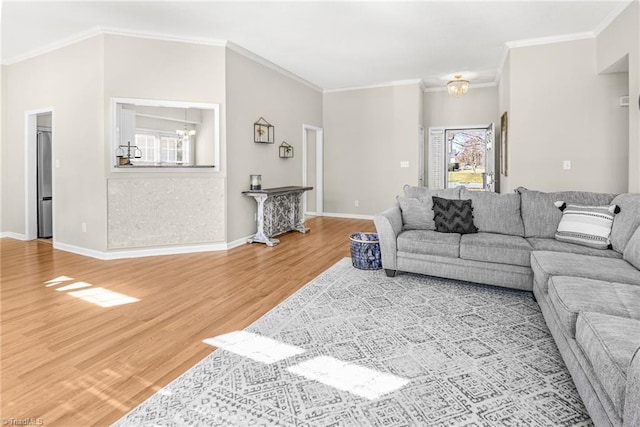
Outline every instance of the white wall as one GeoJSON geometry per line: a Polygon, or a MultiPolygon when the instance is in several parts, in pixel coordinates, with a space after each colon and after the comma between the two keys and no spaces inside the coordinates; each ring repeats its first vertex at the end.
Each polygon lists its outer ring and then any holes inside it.
{"type": "Polygon", "coordinates": [[[5,66],[3,70],[4,88],[3,92],[4,114],[2,152],[2,231],[24,235],[25,228],[25,111],[53,107],[54,158],[59,162],[59,167],[53,169],[54,187],[54,240],[61,243],[93,249],[103,249],[106,244],[106,188],[104,179],[103,120],[103,38],[98,36],[16,64],[5,66]],[[86,234],[81,231],[81,222],[88,224],[86,234]]]}
{"type": "MultiPolygon", "coordinates": [[[[5,101],[4,94],[4,89],[5,81],[4,77],[5,73],[4,70],[5,66],[0,63],[0,233],[5,232],[4,219],[4,199],[3,195],[7,184],[9,180],[9,176],[5,175],[4,160],[5,142],[4,109],[5,111],[4,105],[5,101]]],[[[1,12],[1,5],[0,10],[1,12]]]]}
{"type": "MultiPolygon", "coordinates": [[[[510,53],[507,53],[506,59],[501,70],[500,79],[498,83],[498,112],[500,119],[506,111],[508,119],[510,109],[511,83],[510,53]]],[[[501,121],[499,118],[496,124],[496,135],[499,137],[496,139],[497,155],[496,164],[500,170],[500,173],[496,175],[497,181],[497,189],[502,193],[506,192],[506,189],[512,188],[509,183],[509,175],[505,176],[503,171],[501,169],[501,145],[503,136],[501,133],[501,121]]],[[[507,162],[509,162],[509,153],[508,149],[505,155],[507,158],[507,162]]]]}
{"type": "Polygon", "coordinates": [[[486,125],[499,122],[498,103],[498,86],[480,87],[474,87],[472,83],[467,94],[461,97],[451,97],[446,90],[428,91],[424,92],[424,121],[425,127],[457,126],[462,125],[486,125]]]}
{"type": "Polygon", "coordinates": [[[619,74],[598,75],[596,69],[596,41],[592,38],[582,40],[512,49],[509,56],[510,66],[508,150],[509,154],[509,176],[502,188],[503,193],[520,186],[546,191],[553,191],[566,189],[608,192],[625,192],[628,188],[628,111],[618,106],[619,97],[626,94],[627,86],[626,76],[619,74]],[[563,160],[571,160],[572,170],[563,170],[563,160]]]}
{"type": "Polygon", "coordinates": [[[227,49],[226,58],[227,144],[227,160],[229,167],[227,173],[227,201],[228,209],[227,240],[231,242],[255,233],[254,215],[256,211],[255,199],[243,195],[242,191],[249,190],[249,175],[254,174],[262,174],[262,188],[269,188],[302,184],[302,125],[307,124],[322,127],[322,96],[321,92],[253,60],[231,49],[227,49]],[[275,144],[254,144],[253,125],[261,116],[275,126],[275,144]],[[283,140],[294,147],[294,158],[285,159],[279,158],[278,148],[283,140]]]}
{"type": "MultiPolygon", "coordinates": [[[[225,174],[224,163],[221,172],[198,169],[192,171],[176,173],[164,172],[111,172],[111,98],[117,97],[220,104],[223,113],[225,101],[225,47],[111,35],[104,35],[104,96],[103,103],[105,111],[103,118],[105,124],[104,141],[104,168],[108,180],[127,179],[140,181],[130,187],[152,189],[140,194],[149,198],[147,206],[164,206],[164,210],[195,224],[214,224],[212,229],[207,228],[206,239],[194,237],[187,240],[177,227],[175,233],[161,232],[155,240],[132,235],[130,243],[113,239],[123,233],[118,227],[127,227],[126,223],[120,220],[108,221],[110,238],[108,248],[173,245],[195,243],[214,243],[225,241],[225,174]],[[202,184],[205,203],[215,200],[219,209],[198,210],[188,201],[176,196],[176,192],[162,191],[150,180],[175,180],[169,187],[180,188],[182,181],[202,183],[204,177],[210,181],[210,185],[202,184]]],[[[146,229],[164,229],[166,224],[161,215],[146,214],[138,216],[130,211],[130,223],[143,222],[146,229]]],[[[116,202],[109,200],[110,213],[125,212],[116,209],[118,203],[125,203],[126,195],[119,192],[111,192],[105,197],[122,197],[116,202]]],[[[225,151],[224,126],[221,126],[221,153],[225,151]]]]}
{"type": "Polygon", "coordinates": [[[471,84],[469,91],[466,95],[459,97],[450,96],[446,90],[425,91],[423,98],[424,121],[427,137],[425,156],[426,173],[428,177],[428,127],[454,127],[483,125],[487,126],[491,123],[495,124],[496,132],[499,132],[500,122],[498,107],[498,86],[480,87],[475,87],[471,84]]]}
{"type": "Polygon", "coordinates": [[[597,72],[604,72],[613,64],[626,56],[628,61],[627,78],[627,94],[631,100],[628,110],[628,190],[634,192],[640,192],[640,112],[638,106],[638,101],[640,97],[640,4],[636,1],[628,6],[597,38],[596,42],[597,54],[597,72]]]}
{"type": "Polygon", "coordinates": [[[423,119],[421,115],[422,92],[418,83],[410,84],[325,93],[323,109],[325,143],[324,148],[325,159],[324,170],[325,189],[324,212],[331,213],[362,215],[375,215],[395,203],[395,196],[402,193],[402,185],[407,184],[418,185],[418,130],[423,119]],[[410,168],[400,168],[400,161],[409,161],[410,168]],[[355,200],[360,204],[356,208],[355,200]]]}

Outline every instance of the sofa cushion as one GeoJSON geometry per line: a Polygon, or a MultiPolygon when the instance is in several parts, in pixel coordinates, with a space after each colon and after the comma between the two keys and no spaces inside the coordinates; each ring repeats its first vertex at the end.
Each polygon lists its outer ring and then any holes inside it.
{"type": "Polygon", "coordinates": [[[627,384],[625,394],[625,401],[623,418],[625,427],[640,426],[640,405],[636,404],[640,401],[640,345],[636,350],[627,372],[627,384]]]}
{"type": "Polygon", "coordinates": [[[472,202],[474,218],[474,223],[480,232],[496,233],[517,236],[524,236],[524,226],[520,211],[520,193],[515,193],[501,194],[497,193],[480,191],[470,191],[463,187],[460,194],[460,199],[470,199],[472,202]]]}
{"type": "Polygon", "coordinates": [[[606,250],[596,249],[584,246],[558,241],[554,239],[542,238],[527,238],[528,242],[532,245],[533,249],[537,251],[549,251],[573,253],[585,255],[589,255],[621,259],[623,255],[613,250],[606,250]]]}
{"type": "Polygon", "coordinates": [[[567,253],[543,251],[532,251],[531,256],[531,265],[534,276],[534,281],[544,293],[548,293],[548,281],[551,276],[568,276],[588,278],[613,282],[640,285],[640,272],[627,262],[621,259],[617,259],[567,253]]]}
{"type": "Polygon", "coordinates": [[[426,187],[405,185],[403,187],[404,196],[411,198],[430,198],[435,195],[439,197],[450,199],[460,199],[460,192],[463,187],[459,186],[453,188],[441,189],[430,189],[426,187]]]}
{"type": "Polygon", "coordinates": [[[640,269],[640,226],[635,232],[632,237],[628,242],[624,250],[623,259],[630,263],[638,269],[640,269]]]}
{"type": "Polygon", "coordinates": [[[562,212],[562,217],[555,235],[555,239],[561,241],[604,250],[611,249],[610,238],[611,230],[616,213],[619,209],[617,205],[601,206],[588,206],[567,204],[563,201],[557,201],[556,204],[562,212]]]}
{"type": "Polygon", "coordinates": [[[640,286],[589,279],[564,276],[552,276],[549,280],[548,295],[552,307],[558,316],[565,334],[575,339],[575,325],[579,313],[583,311],[595,312],[640,320],[640,286]]]}
{"type": "Polygon", "coordinates": [[[397,239],[398,251],[402,252],[431,255],[436,255],[455,258],[459,258],[460,234],[450,233],[441,233],[429,230],[408,230],[400,233],[397,239]]]}
{"type": "Polygon", "coordinates": [[[471,200],[451,200],[433,196],[433,208],[436,231],[443,233],[457,233],[461,234],[474,233],[478,231],[474,224],[473,217],[473,209],[471,200]]]}
{"type": "Polygon", "coordinates": [[[530,255],[532,247],[523,237],[481,232],[475,234],[466,234],[461,237],[460,244],[460,258],[470,260],[489,262],[504,264],[518,265],[527,267],[530,266],[530,255]]]}
{"type": "Polygon", "coordinates": [[[561,200],[571,204],[597,206],[610,205],[616,195],[612,194],[572,191],[548,193],[530,190],[520,187],[516,190],[521,196],[521,210],[525,231],[525,237],[535,237],[554,238],[559,223],[562,217],[562,212],[557,209],[553,202],[561,200]]]}
{"type": "Polygon", "coordinates": [[[435,230],[434,213],[432,209],[433,205],[432,197],[436,196],[448,199],[459,199],[459,189],[433,190],[428,190],[423,187],[411,187],[405,186],[405,191],[415,195],[419,192],[431,194],[429,196],[413,197],[404,197],[398,196],[397,199],[402,213],[403,227],[404,230],[413,230],[417,229],[430,230],[435,230]]]}
{"type": "Polygon", "coordinates": [[[626,245],[635,231],[640,225],[640,194],[636,193],[624,193],[615,197],[611,203],[619,206],[621,211],[617,214],[612,228],[611,237],[611,243],[614,250],[623,253],[626,245]]]}
{"type": "Polygon", "coordinates": [[[601,385],[613,404],[618,416],[622,417],[625,401],[624,399],[627,373],[633,354],[640,345],[640,321],[626,318],[591,312],[582,312],[578,317],[576,325],[576,341],[589,361],[601,385]]]}

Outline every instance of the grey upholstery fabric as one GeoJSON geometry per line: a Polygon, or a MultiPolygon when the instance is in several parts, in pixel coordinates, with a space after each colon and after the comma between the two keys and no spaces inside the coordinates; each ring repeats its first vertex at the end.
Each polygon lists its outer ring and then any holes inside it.
{"type": "Polygon", "coordinates": [[[530,266],[530,255],[532,247],[523,237],[480,232],[475,234],[467,234],[463,235],[460,241],[460,257],[464,259],[514,265],[526,266],[530,266]]]}
{"type": "Polygon", "coordinates": [[[375,216],[374,221],[378,234],[381,251],[381,257],[383,268],[394,270],[396,269],[397,248],[397,235],[401,232],[402,226],[402,218],[399,206],[394,206],[375,216]]]}
{"type": "Polygon", "coordinates": [[[619,416],[623,414],[625,403],[624,395],[627,381],[627,372],[632,358],[640,343],[640,321],[593,312],[582,312],[578,317],[576,325],[576,341],[592,365],[597,377],[609,397],[612,401],[619,416]]]}
{"type": "Polygon", "coordinates": [[[635,427],[640,426],[640,345],[635,352],[627,372],[627,381],[625,397],[625,401],[623,419],[624,420],[623,427],[635,427]]]}
{"type": "Polygon", "coordinates": [[[625,247],[624,251],[623,258],[638,269],[640,269],[640,226],[635,232],[625,247]]]}
{"type": "Polygon", "coordinates": [[[640,286],[609,282],[590,279],[564,276],[552,276],[549,281],[548,295],[552,306],[559,319],[565,334],[575,339],[575,325],[579,313],[583,311],[595,312],[640,320],[640,286]]]}
{"type": "Polygon", "coordinates": [[[554,239],[542,238],[526,238],[535,251],[549,251],[573,253],[585,255],[599,256],[609,258],[614,258],[621,259],[623,255],[618,252],[613,250],[606,250],[590,248],[585,246],[564,242],[561,242],[554,239]]]}
{"type": "Polygon", "coordinates": [[[520,212],[520,193],[514,193],[503,194],[488,192],[472,191],[462,188],[460,195],[460,199],[471,199],[473,208],[474,223],[480,232],[495,233],[516,236],[524,236],[524,226],[520,212]]]}
{"type": "Polygon", "coordinates": [[[457,258],[460,253],[460,234],[454,233],[444,233],[428,230],[408,230],[400,233],[397,239],[397,243],[398,251],[420,254],[436,255],[457,258]]]}
{"type": "Polygon", "coordinates": [[[460,191],[460,187],[448,189],[439,189],[433,190],[423,187],[418,187],[405,185],[404,188],[405,197],[400,196],[396,197],[402,211],[403,229],[408,230],[435,230],[433,206],[433,196],[449,199],[459,200],[460,191]]]}
{"type": "Polygon", "coordinates": [[[402,214],[402,228],[405,230],[435,230],[435,226],[433,218],[432,203],[431,199],[423,198],[411,198],[398,196],[397,198],[402,214]]]}
{"type": "Polygon", "coordinates": [[[614,221],[610,238],[613,249],[621,253],[624,252],[627,243],[636,229],[640,226],[640,193],[625,193],[617,196],[613,199],[612,204],[616,204],[620,207],[620,211],[616,216],[614,221]]]}
{"type": "Polygon", "coordinates": [[[534,275],[534,280],[544,293],[548,293],[548,281],[551,276],[570,276],[588,278],[599,280],[640,285],[640,272],[624,260],[574,254],[543,251],[533,251],[531,255],[531,265],[534,275]]]}
{"type": "Polygon", "coordinates": [[[461,186],[456,187],[447,189],[430,189],[426,187],[415,186],[405,185],[403,188],[404,196],[410,198],[430,198],[434,196],[451,199],[460,199],[460,192],[463,187],[461,186]]]}
{"type": "Polygon", "coordinates": [[[569,204],[597,206],[609,205],[616,195],[612,194],[585,192],[571,191],[548,193],[530,190],[520,187],[516,190],[521,196],[521,210],[525,231],[525,237],[535,237],[554,238],[559,223],[562,217],[562,213],[553,203],[562,200],[569,204]]]}
{"type": "Polygon", "coordinates": [[[531,291],[533,285],[531,268],[506,264],[489,263],[441,256],[399,252],[397,260],[398,270],[402,271],[466,281],[523,290],[531,291]]]}
{"type": "Polygon", "coordinates": [[[559,320],[549,301],[548,294],[543,293],[536,282],[533,290],[534,294],[541,309],[548,327],[552,334],[556,345],[560,351],[567,367],[593,422],[597,426],[620,426],[622,422],[615,409],[613,404],[602,387],[591,365],[578,345],[575,339],[569,338],[563,333],[563,329],[559,325],[559,320]]]}

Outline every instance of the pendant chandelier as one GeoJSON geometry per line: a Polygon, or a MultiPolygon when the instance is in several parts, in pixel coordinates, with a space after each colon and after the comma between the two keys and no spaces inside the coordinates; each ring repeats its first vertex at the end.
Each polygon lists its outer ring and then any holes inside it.
{"type": "Polygon", "coordinates": [[[196,131],[188,128],[187,119],[187,109],[185,109],[185,118],[184,125],[183,129],[179,129],[175,131],[179,136],[180,138],[184,140],[188,140],[190,137],[195,135],[196,131]]]}
{"type": "Polygon", "coordinates": [[[469,80],[462,80],[462,75],[458,74],[454,76],[454,80],[449,81],[447,84],[447,88],[449,95],[456,97],[460,97],[464,95],[468,92],[469,86],[469,80]]]}

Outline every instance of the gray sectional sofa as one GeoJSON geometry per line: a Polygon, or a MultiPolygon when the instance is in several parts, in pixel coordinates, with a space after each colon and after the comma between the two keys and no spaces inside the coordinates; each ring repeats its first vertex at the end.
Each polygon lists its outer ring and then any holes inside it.
{"type": "Polygon", "coordinates": [[[399,272],[409,272],[532,291],[589,413],[597,426],[640,426],[640,194],[609,194],[574,191],[547,193],[520,188],[510,194],[472,192],[463,187],[443,190],[431,190],[420,187],[404,186],[404,195],[397,198],[399,203],[374,217],[381,247],[383,269],[391,276],[399,272]],[[617,205],[620,209],[613,222],[610,238],[610,249],[599,249],[556,240],[555,235],[563,215],[555,204],[556,200],[583,206],[617,205]],[[471,200],[477,233],[463,234],[438,232],[433,221],[432,196],[448,199],[471,200]]]}

